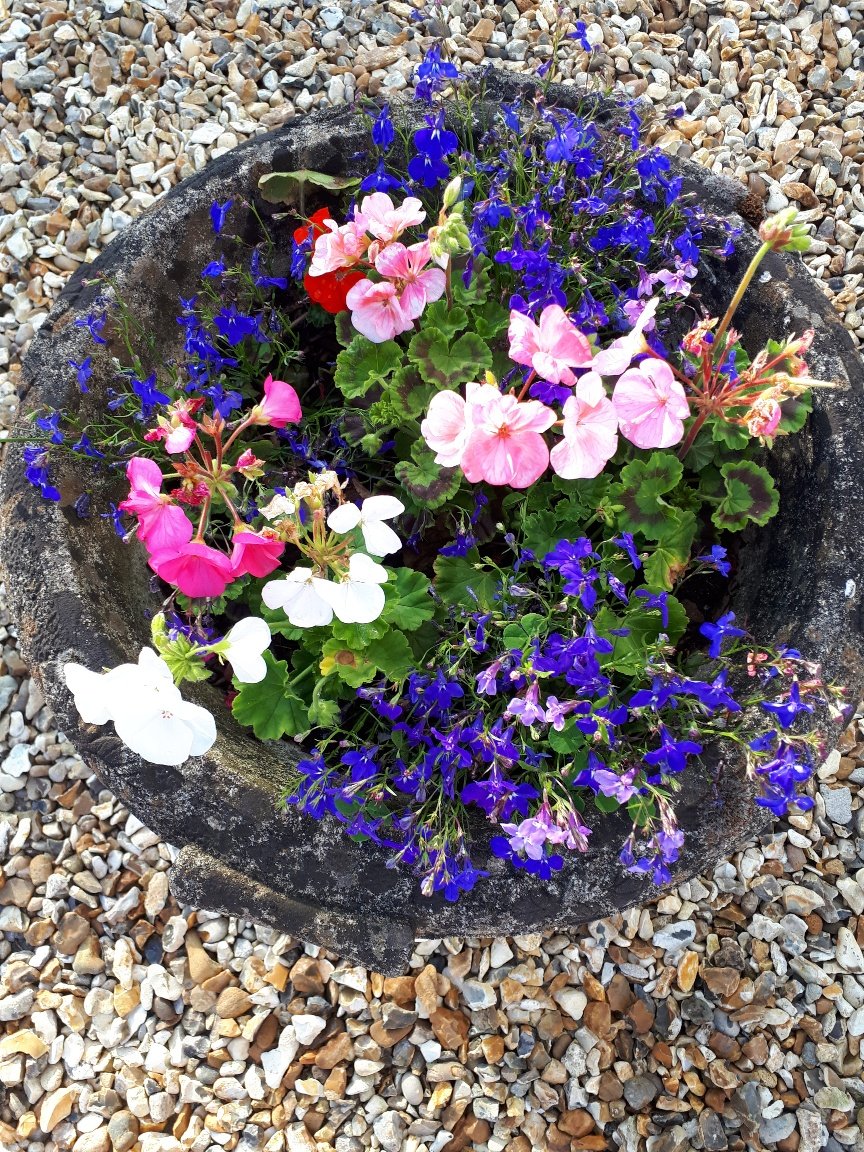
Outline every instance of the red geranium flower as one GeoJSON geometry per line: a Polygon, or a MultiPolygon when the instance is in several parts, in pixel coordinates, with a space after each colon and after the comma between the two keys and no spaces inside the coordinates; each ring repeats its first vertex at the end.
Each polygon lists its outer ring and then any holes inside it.
{"type": "MultiPolygon", "coordinates": [[[[313,277],[306,273],[303,284],[311,300],[319,304],[327,311],[334,315],[347,309],[346,295],[353,285],[364,278],[363,272],[346,270],[313,277]]],[[[301,243],[307,238],[310,224],[313,229],[313,240],[328,230],[323,227],[323,221],[333,217],[328,208],[321,208],[310,217],[309,224],[295,230],[294,239],[297,244],[301,243]]]]}

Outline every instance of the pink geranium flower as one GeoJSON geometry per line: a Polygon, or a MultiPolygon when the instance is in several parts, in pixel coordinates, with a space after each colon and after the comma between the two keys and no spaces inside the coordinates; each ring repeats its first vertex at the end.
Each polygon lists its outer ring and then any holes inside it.
{"type": "Polygon", "coordinates": [[[254,408],[251,422],[257,424],[267,424],[276,428],[283,428],[288,423],[300,422],[302,415],[300,403],[295,389],[287,382],[273,379],[272,374],[268,374],[263,383],[264,399],[254,408]]]}
{"type": "Polygon", "coordinates": [[[418,225],[425,220],[426,214],[419,199],[414,197],[408,197],[397,207],[385,192],[373,192],[362,200],[354,219],[355,224],[362,227],[377,239],[386,243],[396,240],[407,228],[418,225]]]}
{"type": "Polygon", "coordinates": [[[233,546],[231,565],[234,576],[241,576],[247,574],[257,577],[263,577],[272,573],[279,565],[280,558],[285,548],[285,543],[276,538],[256,533],[250,530],[242,530],[234,533],[232,540],[233,546]]]}
{"type": "Polygon", "coordinates": [[[747,416],[747,428],[752,436],[770,437],[774,435],[782,417],[782,411],[780,405],[776,399],[770,396],[762,396],[755,400],[747,416]]]}
{"type": "Polygon", "coordinates": [[[365,224],[355,215],[355,219],[340,226],[335,221],[328,219],[322,222],[327,231],[317,237],[308,271],[309,276],[317,277],[352,267],[364,256],[370,242],[366,232],[365,224]]]}
{"type": "Polygon", "coordinates": [[[235,577],[230,557],[200,541],[190,541],[178,549],[155,552],[149,557],[149,565],[163,580],[179,589],[183,594],[192,598],[214,598],[220,596],[235,577]]]}
{"type": "Polygon", "coordinates": [[[388,280],[394,282],[399,292],[399,303],[405,312],[412,320],[419,317],[427,304],[438,300],[445,291],[446,277],[444,271],[436,267],[428,267],[431,255],[429,241],[424,241],[407,247],[399,242],[392,243],[380,251],[375,261],[376,270],[388,280]]]}
{"type": "Polygon", "coordinates": [[[192,538],[193,525],[181,508],[174,504],[170,496],[161,492],[163,476],[156,462],[142,457],[134,457],[128,462],[126,473],[131,486],[128,497],[118,505],[120,510],[133,514],[138,518],[137,536],[144,542],[150,552],[181,547],[192,538]]]}
{"type": "Polygon", "coordinates": [[[682,386],[675,378],[670,367],[664,360],[648,359],[635,368],[628,369],[618,380],[613,391],[612,402],[618,417],[619,429],[623,436],[638,447],[645,449],[666,448],[678,443],[684,435],[683,422],[690,414],[686,396],[682,386]]]}
{"type": "Polygon", "coordinates": [[[413,327],[413,319],[401,304],[396,286],[388,281],[377,283],[367,280],[362,280],[353,286],[346,295],[346,302],[352,314],[351,318],[354,328],[374,343],[382,343],[413,327]]]}
{"type": "Polygon", "coordinates": [[[616,453],[618,441],[617,431],[618,421],[614,407],[605,394],[600,377],[592,372],[582,377],[577,384],[573,394],[565,402],[563,409],[563,438],[551,449],[550,462],[555,473],[565,479],[589,479],[599,475],[608,460],[616,453]]]}
{"type": "Polygon", "coordinates": [[[544,307],[538,325],[529,317],[515,310],[511,310],[508,334],[510,345],[510,358],[516,363],[531,366],[540,378],[552,383],[570,385],[576,382],[571,368],[588,366],[591,361],[591,350],[588,340],[574,325],[566,312],[558,304],[544,307]]]}
{"type": "Polygon", "coordinates": [[[496,396],[476,406],[471,415],[472,425],[462,457],[461,468],[471,484],[483,480],[491,484],[526,489],[542,475],[549,463],[549,451],[542,435],[555,421],[556,416],[553,410],[535,400],[520,403],[513,395],[502,395],[496,391],[496,396]]]}
{"type": "Polygon", "coordinates": [[[472,382],[466,386],[466,399],[456,392],[447,390],[437,393],[431,400],[426,417],[421,424],[421,432],[428,446],[436,453],[435,462],[446,467],[459,466],[467,442],[472,421],[472,410],[486,402],[495,400],[500,394],[495,385],[472,382]]]}

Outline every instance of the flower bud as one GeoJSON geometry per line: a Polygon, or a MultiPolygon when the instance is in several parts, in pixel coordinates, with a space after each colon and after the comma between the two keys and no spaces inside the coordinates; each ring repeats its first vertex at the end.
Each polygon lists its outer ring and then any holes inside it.
{"type": "Polygon", "coordinates": [[[795,223],[798,213],[796,208],[789,206],[763,222],[759,228],[760,239],[774,251],[790,250],[795,251],[805,251],[809,248],[810,240],[805,224],[795,223]]]}
{"type": "Polygon", "coordinates": [[[462,181],[461,176],[455,176],[447,185],[443,194],[443,207],[445,211],[451,210],[458,201],[461,194],[462,186],[462,181]]]}
{"type": "Polygon", "coordinates": [[[461,215],[453,212],[444,223],[429,230],[430,253],[434,259],[446,255],[452,256],[470,250],[470,238],[464,220],[461,215]]]}

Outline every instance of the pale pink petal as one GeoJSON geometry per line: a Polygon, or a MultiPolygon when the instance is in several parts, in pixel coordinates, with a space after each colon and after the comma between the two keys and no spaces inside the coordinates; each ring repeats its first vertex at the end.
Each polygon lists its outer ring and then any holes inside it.
{"type": "Polygon", "coordinates": [[[421,424],[421,432],[428,446],[436,453],[435,462],[447,467],[454,467],[459,465],[467,439],[468,431],[468,417],[466,401],[457,393],[452,391],[442,391],[432,397],[427,415],[421,424]]]}
{"type": "Polygon", "coordinates": [[[376,344],[392,339],[396,335],[409,330],[413,325],[412,319],[403,309],[398,299],[396,289],[389,281],[379,283],[363,280],[352,286],[347,294],[346,302],[352,313],[352,323],[356,330],[376,344]]]}
{"type": "Polygon", "coordinates": [[[621,433],[638,447],[645,449],[671,447],[683,438],[683,420],[689,416],[689,409],[683,387],[674,377],[668,364],[657,359],[642,362],[638,368],[630,369],[620,377],[613,392],[612,401],[618,416],[621,433]]]}
{"type": "Polygon", "coordinates": [[[516,363],[528,366],[532,364],[533,358],[538,349],[539,329],[530,317],[514,309],[510,313],[510,322],[508,330],[508,337],[510,345],[509,356],[516,363]]]}
{"type": "Polygon", "coordinates": [[[563,439],[551,449],[550,461],[554,471],[564,479],[589,479],[598,475],[617,449],[617,417],[612,404],[604,395],[596,405],[587,404],[579,395],[574,395],[565,402],[564,409],[563,439]]]}
{"type": "Polygon", "coordinates": [[[412,271],[410,258],[408,250],[404,244],[397,242],[388,245],[379,251],[374,261],[376,270],[384,277],[390,279],[406,279],[411,275],[412,271]]]}
{"type": "Polygon", "coordinates": [[[164,445],[166,450],[169,454],[180,453],[186,452],[195,439],[196,431],[194,427],[190,428],[182,425],[172,429],[165,439],[164,445]]]}

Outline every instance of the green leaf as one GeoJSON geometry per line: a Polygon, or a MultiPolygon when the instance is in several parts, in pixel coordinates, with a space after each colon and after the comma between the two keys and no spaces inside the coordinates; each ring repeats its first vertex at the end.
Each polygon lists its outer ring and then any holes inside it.
{"type": "Polygon", "coordinates": [[[239,723],[251,727],[255,735],[261,740],[276,740],[284,735],[293,736],[305,734],[310,728],[307,705],[288,688],[289,668],[285,661],[277,661],[270,651],[266,651],[263,656],[267,667],[267,674],[262,682],[241,685],[232,707],[232,713],[239,723]]]}
{"type": "Polygon", "coordinates": [[[601,793],[597,793],[593,798],[594,807],[602,814],[610,814],[616,812],[620,806],[619,801],[612,797],[608,797],[601,793]]]}
{"type": "Polygon", "coordinates": [[[540,635],[545,630],[546,618],[538,613],[528,613],[518,621],[508,624],[503,631],[503,643],[509,649],[524,649],[533,638],[540,635]]]}
{"type": "Polygon", "coordinates": [[[360,651],[367,648],[374,642],[378,640],[388,632],[390,625],[382,616],[370,623],[361,624],[353,623],[344,623],[334,619],[332,626],[332,636],[343,642],[345,646],[355,651],[360,651]]]}
{"type": "Polygon", "coordinates": [[[277,172],[266,174],[259,179],[258,186],[263,198],[270,203],[301,203],[303,190],[306,185],[313,185],[334,192],[341,191],[358,186],[362,180],[358,177],[344,176],[335,176],[307,169],[301,169],[290,172],[277,172]]]}
{"type": "Polygon", "coordinates": [[[564,755],[570,755],[584,748],[586,744],[585,736],[572,721],[566,723],[561,732],[551,728],[545,740],[553,750],[564,755]]]}
{"type": "Polygon", "coordinates": [[[396,631],[390,631],[370,649],[368,654],[378,668],[382,671],[389,681],[396,683],[402,681],[408,674],[414,666],[414,659],[408,640],[402,632],[396,631]]]}
{"type": "Polygon", "coordinates": [[[451,344],[446,335],[437,329],[425,327],[411,338],[408,350],[409,357],[419,370],[424,381],[435,384],[438,390],[454,389],[470,381],[479,381],[492,364],[492,355],[486,343],[474,333],[465,333],[451,344]]]}
{"type": "Polygon", "coordinates": [[[347,348],[357,336],[357,332],[351,321],[351,314],[347,309],[333,316],[333,321],[336,338],[340,345],[347,348]]]}
{"type": "Polygon", "coordinates": [[[384,588],[386,599],[382,619],[391,625],[405,632],[412,632],[421,626],[424,622],[433,618],[435,613],[435,605],[429,593],[431,585],[429,579],[423,573],[404,567],[395,570],[393,575],[384,588]]]}
{"type": "Polygon", "coordinates": [[[648,555],[645,561],[644,568],[646,583],[654,590],[671,589],[677,577],[687,564],[696,531],[697,521],[696,515],[691,511],[675,510],[674,516],[667,522],[662,539],[648,555]]]}
{"type": "Polygon", "coordinates": [[[722,419],[718,418],[712,422],[711,432],[715,442],[721,443],[734,450],[739,451],[744,449],[750,444],[751,436],[747,429],[738,425],[731,424],[722,419]]]}
{"type": "Polygon", "coordinates": [[[321,654],[320,673],[325,677],[333,675],[354,689],[375,678],[378,670],[376,665],[368,656],[366,652],[354,652],[344,642],[332,637],[323,646],[321,654]]]}
{"type": "Polygon", "coordinates": [[[623,505],[618,517],[618,527],[626,531],[640,532],[649,539],[658,540],[664,535],[674,511],[662,497],[673,490],[679,483],[683,474],[683,465],[672,453],[655,451],[647,461],[633,460],[621,470],[621,485],[616,502],[623,505]]]}
{"type": "Polygon", "coordinates": [[[468,325],[468,314],[463,307],[455,305],[449,309],[445,299],[441,299],[430,305],[425,310],[423,316],[423,327],[431,327],[436,329],[449,339],[465,329],[468,325]]]}
{"type": "Polygon", "coordinates": [[[431,509],[439,507],[448,501],[459,489],[462,479],[462,471],[456,468],[444,468],[436,463],[432,452],[419,441],[415,441],[411,449],[412,460],[400,460],[395,467],[395,474],[416,506],[431,509]]]}
{"type": "Polygon", "coordinates": [[[436,590],[445,602],[466,606],[472,606],[476,603],[469,590],[471,590],[482,608],[488,609],[492,607],[494,596],[499,587],[500,578],[497,572],[485,566],[478,551],[475,547],[463,557],[438,557],[434,564],[436,590]]]}
{"type": "Polygon", "coordinates": [[[395,411],[409,419],[417,419],[425,415],[436,389],[424,381],[416,365],[408,364],[398,369],[388,383],[388,396],[395,411]]]}
{"type": "Polygon", "coordinates": [[[636,795],[627,802],[627,813],[633,823],[639,827],[645,827],[656,815],[656,805],[652,797],[636,795]]]}
{"type": "Polygon", "coordinates": [[[377,344],[358,334],[347,347],[337,355],[334,382],[344,396],[349,399],[360,397],[375,385],[382,385],[403,363],[403,351],[394,340],[377,344]]]}
{"type": "Polygon", "coordinates": [[[490,300],[485,303],[481,309],[477,309],[472,312],[471,321],[472,330],[485,340],[493,340],[506,330],[509,324],[509,311],[496,301],[490,300]]]}
{"type": "Polygon", "coordinates": [[[712,516],[712,521],[718,528],[737,532],[744,528],[749,520],[764,526],[776,513],[779,506],[779,496],[770,473],[763,467],[747,459],[723,465],[720,471],[725,485],[726,495],[712,516]]]}
{"type": "Polygon", "coordinates": [[[788,398],[781,403],[781,419],[777,430],[778,434],[789,434],[798,432],[802,429],[813,406],[812,391],[807,391],[797,396],[788,398]]]}
{"type": "Polygon", "coordinates": [[[341,714],[340,706],[338,702],[323,695],[333,677],[319,679],[316,683],[308,711],[309,723],[314,727],[329,729],[338,727],[341,714]]]}

